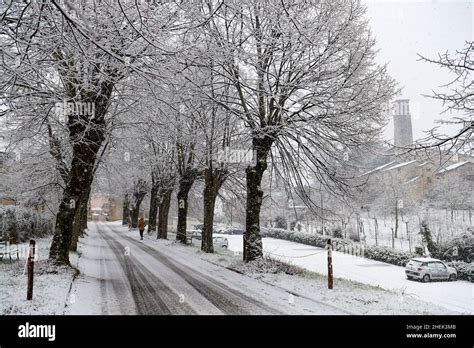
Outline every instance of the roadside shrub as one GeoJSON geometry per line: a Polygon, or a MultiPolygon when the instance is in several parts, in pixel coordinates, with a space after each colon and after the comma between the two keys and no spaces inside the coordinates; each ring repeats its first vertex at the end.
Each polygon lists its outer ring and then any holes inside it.
{"type": "Polygon", "coordinates": [[[367,258],[391,264],[405,267],[409,260],[417,256],[413,253],[394,249],[387,247],[374,246],[372,247],[366,247],[364,255],[367,258]]]}
{"type": "Polygon", "coordinates": [[[333,237],[342,239],[344,237],[343,234],[342,230],[340,226],[338,226],[334,228],[332,232],[333,237]]]}
{"type": "Polygon", "coordinates": [[[349,234],[349,239],[355,242],[360,242],[360,238],[358,234],[354,231],[351,231],[349,234]]]}
{"type": "Polygon", "coordinates": [[[32,210],[16,206],[6,206],[4,207],[0,207],[0,240],[4,241],[8,241],[13,244],[24,242],[33,237],[44,237],[48,235],[52,232],[52,220],[43,215],[32,210]]]}
{"type": "Polygon", "coordinates": [[[471,267],[473,267],[472,263],[470,263],[459,261],[454,261],[446,263],[450,266],[456,269],[458,279],[464,280],[468,280],[468,278],[471,267]]]}
{"type": "Polygon", "coordinates": [[[291,221],[290,224],[290,230],[293,231],[294,231],[297,223],[296,221],[291,221]]]}
{"type": "Polygon", "coordinates": [[[275,228],[286,229],[288,228],[288,226],[287,222],[285,218],[281,216],[277,216],[274,220],[274,224],[275,228]]]}
{"type": "Polygon", "coordinates": [[[241,261],[235,264],[233,264],[229,267],[246,274],[253,273],[261,273],[280,274],[282,273],[290,275],[298,275],[304,272],[302,268],[293,265],[289,263],[273,257],[264,256],[248,263],[245,263],[241,261]]]}
{"type": "Polygon", "coordinates": [[[466,234],[459,237],[455,238],[445,245],[439,248],[437,257],[445,260],[452,261],[463,261],[469,263],[474,261],[474,236],[468,235],[466,234]],[[457,250],[457,255],[455,255],[455,250],[457,250]]]}
{"type": "Polygon", "coordinates": [[[422,256],[424,253],[423,247],[419,246],[416,246],[415,249],[415,254],[420,255],[418,256],[422,256]]]}

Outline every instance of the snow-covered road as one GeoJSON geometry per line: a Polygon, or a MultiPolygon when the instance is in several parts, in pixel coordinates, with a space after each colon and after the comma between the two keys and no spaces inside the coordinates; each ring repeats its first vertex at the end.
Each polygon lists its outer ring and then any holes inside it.
{"type": "Polygon", "coordinates": [[[351,314],[329,304],[309,299],[302,299],[296,303],[289,300],[293,297],[284,290],[231,271],[174,248],[169,241],[138,240],[136,231],[130,232],[114,224],[102,223],[90,223],[88,235],[80,244],[81,256],[77,265],[81,273],[74,283],[66,314],[351,314]]]}
{"type": "MultiPolygon", "coordinates": [[[[474,285],[467,281],[422,283],[406,280],[404,268],[364,258],[333,251],[333,260],[334,276],[364,283],[395,291],[465,314],[474,314],[474,285]]],[[[318,273],[327,274],[327,253],[325,249],[305,245],[288,241],[270,238],[263,238],[264,252],[271,256],[318,273]]],[[[241,235],[219,235],[229,239],[229,251],[242,252],[243,244],[241,235]]]]}

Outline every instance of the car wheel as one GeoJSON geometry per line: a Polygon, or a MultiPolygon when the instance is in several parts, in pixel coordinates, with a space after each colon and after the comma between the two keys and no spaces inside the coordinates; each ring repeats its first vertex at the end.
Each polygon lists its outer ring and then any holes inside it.
{"type": "Polygon", "coordinates": [[[425,282],[430,282],[430,276],[427,274],[425,274],[422,279],[424,283],[425,282]]]}
{"type": "Polygon", "coordinates": [[[456,281],[457,277],[455,274],[451,274],[449,277],[449,280],[452,281],[456,281]]]}
{"type": "Polygon", "coordinates": [[[409,280],[412,280],[414,278],[410,276],[407,276],[408,281],[409,280]]]}

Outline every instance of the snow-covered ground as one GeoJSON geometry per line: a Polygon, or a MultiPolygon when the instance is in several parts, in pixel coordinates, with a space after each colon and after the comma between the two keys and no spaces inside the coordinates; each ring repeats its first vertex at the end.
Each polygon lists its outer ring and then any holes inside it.
{"type": "MultiPolygon", "coordinates": [[[[26,300],[27,278],[25,267],[26,257],[20,257],[20,260],[11,262],[7,261],[0,262],[0,315],[16,314],[43,315],[53,314],[58,315],[63,314],[71,284],[75,272],[72,268],[52,266],[47,260],[51,238],[44,238],[36,241],[37,259],[35,263],[33,298],[30,302],[26,300]]],[[[27,244],[23,244],[19,246],[27,251],[27,244]]]]}
{"type": "Polygon", "coordinates": [[[75,300],[69,304],[65,314],[444,314],[453,314],[454,312],[400,293],[392,292],[345,280],[336,281],[336,287],[333,291],[326,288],[326,278],[314,274],[299,276],[253,272],[250,265],[237,265],[240,271],[245,270],[245,275],[225,268],[235,268],[240,256],[224,249],[219,249],[217,254],[204,254],[195,247],[183,246],[170,240],[156,240],[154,236],[145,235],[144,241],[139,240],[137,231],[131,231],[117,223],[91,223],[88,235],[80,244],[80,257],[77,264],[82,273],[74,282],[71,296],[75,300]]]}
{"type": "Polygon", "coordinates": [[[193,248],[170,241],[156,240],[154,236],[145,235],[145,241],[139,240],[137,231],[129,231],[118,223],[90,223],[89,235],[80,241],[79,254],[72,254],[72,264],[80,269],[81,273],[71,285],[74,269],[53,267],[46,262],[50,239],[39,240],[39,259],[36,264],[34,296],[33,301],[26,301],[26,277],[23,273],[24,260],[11,264],[0,263],[0,314],[253,314],[441,314],[472,313],[473,284],[462,281],[455,282],[419,283],[406,281],[402,268],[335,252],[333,256],[335,280],[333,290],[327,290],[325,250],[286,241],[264,238],[264,245],[266,254],[317,273],[306,272],[296,275],[266,273],[241,262],[242,236],[228,236],[230,250],[218,249],[216,254],[204,254],[198,248],[198,242],[193,248]]]}
{"type": "Polygon", "coordinates": [[[327,303],[306,298],[302,298],[297,302],[289,300],[289,293],[285,290],[237,273],[206,261],[196,256],[192,248],[183,249],[170,247],[173,243],[169,241],[157,241],[151,238],[140,241],[137,237],[138,232],[113,224],[101,223],[91,223],[88,235],[81,243],[80,250],[81,256],[77,265],[81,274],[74,283],[71,295],[76,300],[68,305],[67,314],[348,314],[349,312],[327,303]]]}
{"type": "MultiPolygon", "coordinates": [[[[422,283],[406,280],[404,268],[364,258],[333,251],[333,268],[335,277],[342,278],[376,286],[410,296],[419,300],[427,301],[450,310],[465,314],[474,314],[474,285],[467,281],[422,283]]],[[[267,255],[324,275],[327,274],[327,251],[324,249],[305,245],[288,241],[270,238],[263,238],[264,251],[267,255]]],[[[219,235],[227,238],[229,242],[229,250],[239,253],[243,250],[242,235],[219,235]]],[[[335,287],[339,286],[336,281],[335,287]]]]}

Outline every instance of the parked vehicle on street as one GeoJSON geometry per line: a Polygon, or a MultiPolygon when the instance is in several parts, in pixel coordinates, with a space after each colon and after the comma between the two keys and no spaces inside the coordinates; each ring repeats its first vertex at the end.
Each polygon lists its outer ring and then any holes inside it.
{"type": "Polygon", "coordinates": [[[228,242],[227,238],[223,237],[213,237],[213,242],[214,246],[220,247],[223,248],[228,248],[228,242]]]}
{"type": "Polygon", "coordinates": [[[236,228],[232,228],[230,229],[229,229],[227,233],[230,235],[242,235],[244,234],[244,230],[242,229],[236,228]]]}
{"type": "MultiPolygon", "coordinates": [[[[197,224],[196,226],[195,224],[191,230],[193,233],[196,232],[196,235],[201,235],[203,230],[204,225],[202,224],[197,224]]],[[[217,229],[214,225],[213,229],[213,233],[225,233],[221,231],[223,230],[217,229]]],[[[200,237],[199,239],[201,239],[200,237]]]]}
{"type": "Polygon", "coordinates": [[[424,282],[429,282],[432,280],[446,280],[455,281],[457,278],[457,273],[456,269],[447,265],[442,261],[437,259],[429,258],[412,258],[406,266],[405,272],[408,279],[421,280],[424,282]]]}

